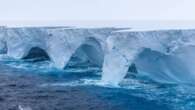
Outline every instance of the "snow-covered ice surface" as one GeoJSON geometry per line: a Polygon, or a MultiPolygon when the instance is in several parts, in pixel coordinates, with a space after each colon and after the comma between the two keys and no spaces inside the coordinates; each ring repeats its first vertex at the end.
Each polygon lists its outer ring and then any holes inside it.
{"type": "MultiPolygon", "coordinates": [[[[19,77],[18,83],[26,82],[25,74],[32,73],[36,75],[32,80],[35,84],[36,88],[40,89],[49,88],[63,87],[67,89],[65,92],[72,92],[79,94],[83,87],[87,87],[84,89],[92,94],[89,97],[80,95],[87,99],[82,103],[76,98],[80,104],[87,103],[87,101],[88,100],[92,100],[93,92],[95,93],[96,104],[92,103],[92,108],[97,104],[101,104],[100,109],[108,109],[112,110],[117,102],[122,103],[116,107],[117,110],[134,108],[134,110],[145,110],[158,108],[162,108],[162,110],[192,110],[195,104],[193,91],[194,91],[193,85],[195,84],[195,71],[194,67],[195,63],[195,28],[153,28],[149,29],[127,28],[104,28],[70,27],[0,27],[0,62],[2,69],[0,69],[1,73],[6,73],[3,77],[10,78],[9,73],[22,73],[22,77],[19,77]],[[42,79],[36,80],[37,76],[45,76],[45,78],[49,78],[49,80],[42,79]],[[109,100],[111,108],[99,101],[104,99],[108,105],[109,100]],[[140,101],[144,104],[141,107],[135,100],[140,101]],[[120,93],[121,96],[111,96],[115,94],[120,93]],[[75,87],[77,91],[73,91],[75,87]],[[101,90],[104,94],[100,94],[101,90]],[[102,96],[101,100],[98,96],[102,96]],[[70,91],[66,88],[71,88],[70,91]]],[[[31,103],[29,107],[24,104],[25,100],[22,99],[21,94],[18,93],[21,103],[17,103],[16,108],[29,108],[33,107],[34,102],[31,103]]],[[[16,88],[10,93],[17,91],[23,93],[28,92],[28,87],[22,92],[16,88]]],[[[70,105],[65,105],[59,109],[64,109],[68,106],[72,106],[70,105]]],[[[13,101],[17,99],[14,98],[9,100],[13,101]]],[[[34,100],[28,99],[29,103],[34,100]]],[[[53,103],[53,107],[58,104],[53,103]]],[[[86,108],[90,108],[88,103],[86,108]]],[[[60,94],[55,93],[56,97],[60,94]]],[[[56,98],[59,102],[63,101],[56,98]]],[[[4,85],[0,85],[0,87],[4,87],[4,85]]],[[[2,102],[2,106],[6,106],[2,102]]],[[[79,106],[86,107],[86,106],[81,105],[79,106]]]]}

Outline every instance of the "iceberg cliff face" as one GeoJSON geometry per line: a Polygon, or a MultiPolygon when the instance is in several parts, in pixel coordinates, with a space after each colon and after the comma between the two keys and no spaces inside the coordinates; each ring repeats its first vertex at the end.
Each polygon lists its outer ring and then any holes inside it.
{"type": "Polygon", "coordinates": [[[86,59],[102,68],[102,81],[106,83],[117,85],[126,75],[131,65],[135,65],[138,74],[146,75],[156,81],[163,82],[195,82],[195,68],[194,70],[195,61],[192,59],[195,59],[195,30],[190,29],[182,30],[169,30],[141,31],[137,30],[121,31],[123,29],[115,28],[80,28],[60,27],[52,28],[46,27],[32,28],[34,27],[14,28],[10,28],[2,27],[0,30],[0,53],[7,53],[8,56],[18,59],[26,58],[32,49],[39,48],[45,52],[49,58],[57,68],[63,69],[67,64],[72,56],[77,57],[85,61],[86,59]]]}
{"type": "Polygon", "coordinates": [[[126,76],[129,66],[134,62],[138,71],[142,71],[147,75],[153,79],[157,81],[166,82],[188,82],[195,81],[195,69],[191,65],[195,64],[194,58],[195,50],[194,46],[195,44],[194,38],[195,34],[195,30],[161,30],[157,31],[131,31],[117,32],[111,35],[107,40],[108,47],[108,51],[105,57],[102,79],[103,81],[108,83],[117,84],[126,76]],[[116,70],[111,72],[112,68],[115,68],[116,70]]]}
{"type": "Polygon", "coordinates": [[[44,32],[44,29],[40,28],[41,29],[35,28],[8,28],[7,30],[7,34],[6,41],[8,50],[7,51],[7,55],[14,58],[19,59],[23,58],[27,55],[31,48],[36,47],[38,47],[47,51],[46,40],[47,33],[44,32]]]}
{"type": "Polygon", "coordinates": [[[81,49],[86,53],[89,58],[89,59],[93,60],[93,62],[99,65],[102,65],[104,55],[105,47],[105,42],[107,38],[114,29],[57,29],[55,30],[48,30],[49,36],[50,34],[47,44],[48,42],[48,53],[50,53],[50,56],[55,63],[57,67],[63,68],[68,62],[69,60],[79,47],[83,47],[81,49]]]}
{"type": "Polygon", "coordinates": [[[19,59],[23,58],[28,55],[29,51],[34,48],[38,47],[46,52],[51,60],[57,68],[63,68],[65,67],[69,60],[79,47],[80,49],[86,53],[87,57],[94,63],[100,66],[102,66],[104,56],[105,46],[106,46],[105,42],[107,38],[111,33],[112,31],[117,29],[111,28],[88,29],[86,28],[48,28],[44,27],[42,28],[7,28],[6,30],[6,34],[5,41],[7,45],[7,55],[14,58],[19,59]]]}
{"type": "Polygon", "coordinates": [[[4,27],[0,27],[0,54],[6,53],[7,50],[5,38],[6,34],[6,28],[4,27]]]}

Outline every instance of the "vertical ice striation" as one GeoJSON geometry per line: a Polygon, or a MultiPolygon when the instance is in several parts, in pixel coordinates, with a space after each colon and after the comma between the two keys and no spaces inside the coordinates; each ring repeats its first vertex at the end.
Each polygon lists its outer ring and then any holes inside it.
{"type": "Polygon", "coordinates": [[[139,44],[139,42],[137,38],[133,36],[128,38],[124,35],[120,33],[116,33],[119,35],[115,35],[117,34],[110,36],[107,40],[107,52],[105,53],[105,57],[103,66],[102,81],[105,83],[117,85],[125,76],[129,68],[129,67],[133,62],[136,57],[142,50],[142,49],[139,44]]]}
{"type": "Polygon", "coordinates": [[[6,27],[0,27],[0,54],[2,54],[6,53],[7,50],[5,38],[6,34],[6,27]]]}

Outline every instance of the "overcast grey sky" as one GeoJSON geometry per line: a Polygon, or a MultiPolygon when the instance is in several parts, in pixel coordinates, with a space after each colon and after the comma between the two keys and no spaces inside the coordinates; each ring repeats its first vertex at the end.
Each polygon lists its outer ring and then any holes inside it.
{"type": "Polygon", "coordinates": [[[195,0],[0,0],[0,21],[18,21],[16,20],[24,21],[22,20],[29,21],[44,21],[44,20],[48,21],[83,20],[195,20],[195,0]]]}

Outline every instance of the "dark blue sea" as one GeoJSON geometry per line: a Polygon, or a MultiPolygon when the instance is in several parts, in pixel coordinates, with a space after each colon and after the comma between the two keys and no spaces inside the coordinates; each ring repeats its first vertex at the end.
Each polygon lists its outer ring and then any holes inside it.
{"type": "Polygon", "coordinates": [[[129,74],[125,79],[119,86],[105,85],[100,81],[101,77],[101,68],[95,66],[89,63],[75,63],[74,59],[70,61],[67,67],[62,70],[57,69],[48,61],[34,61],[34,59],[22,60],[16,60],[2,56],[1,55],[0,68],[0,110],[195,110],[195,86],[192,84],[166,84],[154,82],[150,78],[146,77],[139,76],[139,74],[129,74]]]}

